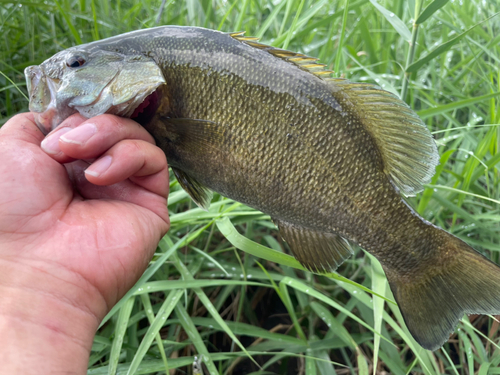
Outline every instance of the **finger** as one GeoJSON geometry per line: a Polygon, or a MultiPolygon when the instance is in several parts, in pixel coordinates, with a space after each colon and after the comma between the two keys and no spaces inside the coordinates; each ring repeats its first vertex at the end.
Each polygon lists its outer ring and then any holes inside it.
{"type": "Polygon", "coordinates": [[[60,137],[67,133],[71,131],[88,119],[79,114],[74,114],[65,120],[56,128],[46,136],[41,143],[41,148],[50,156],[57,161],[61,163],[67,163],[76,160],[68,156],[61,150],[60,145],[60,137]]]}
{"type": "MultiPolygon", "coordinates": [[[[64,153],[65,157],[76,159],[92,159],[98,157],[113,145],[122,140],[129,139],[139,139],[154,144],[154,139],[145,129],[133,120],[122,118],[112,115],[104,114],[106,115],[97,116],[84,122],[71,131],[59,135],[57,147],[64,153]]],[[[59,162],[65,162],[61,158],[59,162]]]]}
{"type": "Polygon", "coordinates": [[[123,140],[116,144],[90,166],[85,172],[86,178],[92,183],[96,185],[111,185],[133,177],[133,181],[139,185],[159,195],[164,195],[168,193],[168,167],[166,157],[163,151],[157,147],[145,141],[139,140],[123,140]]]}
{"type": "Polygon", "coordinates": [[[9,138],[28,142],[39,146],[44,137],[43,133],[40,131],[34,121],[34,114],[29,112],[19,114],[13,117],[3,125],[0,129],[0,138],[9,138]]]}
{"type": "Polygon", "coordinates": [[[79,194],[85,199],[106,199],[127,202],[143,207],[153,212],[161,218],[165,223],[169,224],[169,219],[167,202],[168,190],[168,173],[166,179],[167,185],[165,194],[157,194],[142,187],[129,180],[122,181],[113,185],[105,186],[98,186],[88,181],[85,170],[89,165],[85,161],[79,160],[72,163],[66,164],[66,168],[71,179],[79,194]]]}

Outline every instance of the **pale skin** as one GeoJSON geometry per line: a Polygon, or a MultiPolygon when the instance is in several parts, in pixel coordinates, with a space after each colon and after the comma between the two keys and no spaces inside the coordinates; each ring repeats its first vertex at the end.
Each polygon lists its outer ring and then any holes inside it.
{"type": "Polygon", "coordinates": [[[134,121],[107,115],[86,119],[79,115],[73,115],[45,138],[34,123],[33,114],[25,113],[11,118],[0,130],[0,349],[0,374],[85,374],[94,333],[103,317],[136,281],[145,270],[160,239],[170,228],[167,208],[168,182],[168,168],[165,156],[148,133],[134,121]]]}

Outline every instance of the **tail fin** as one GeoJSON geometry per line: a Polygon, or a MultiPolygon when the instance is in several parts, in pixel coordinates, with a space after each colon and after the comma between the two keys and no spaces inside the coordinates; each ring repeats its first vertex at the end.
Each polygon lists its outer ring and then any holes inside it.
{"type": "Polygon", "coordinates": [[[445,249],[440,250],[440,254],[446,254],[442,263],[432,265],[422,274],[413,278],[403,277],[386,268],[386,274],[390,285],[408,328],[415,339],[423,348],[430,350],[436,350],[448,340],[449,336],[454,330],[464,313],[471,314],[500,314],[500,268],[459,239],[443,231],[442,236],[446,235],[445,249]]]}

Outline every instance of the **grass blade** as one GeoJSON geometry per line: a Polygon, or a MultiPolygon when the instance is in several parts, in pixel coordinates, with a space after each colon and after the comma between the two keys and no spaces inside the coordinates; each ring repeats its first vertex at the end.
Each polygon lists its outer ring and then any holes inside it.
{"type": "Polygon", "coordinates": [[[417,114],[423,119],[441,114],[457,109],[470,106],[473,104],[487,100],[495,97],[500,96],[500,92],[497,92],[488,94],[459,101],[455,101],[448,104],[443,105],[418,111],[417,114]]]}
{"type": "Polygon", "coordinates": [[[283,1],[281,1],[273,10],[269,16],[266,19],[256,34],[256,35],[259,39],[263,37],[268,28],[270,27],[271,23],[275,21],[278,15],[282,8],[287,2],[283,1]]]}
{"type": "Polygon", "coordinates": [[[189,315],[185,309],[180,303],[175,306],[176,313],[184,330],[188,336],[198,352],[201,356],[202,362],[206,365],[210,375],[219,375],[217,368],[214,363],[211,355],[207,349],[196,327],[191,320],[189,315]]]}
{"type": "Polygon", "coordinates": [[[409,42],[411,39],[411,34],[408,28],[398,16],[394,13],[388,10],[381,5],[375,0],[369,0],[372,4],[385,18],[394,28],[403,39],[409,42]]]}
{"type": "MultiPolygon", "coordinates": [[[[144,294],[140,296],[148,321],[150,325],[154,323],[155,318],[153,312],[153,308],[148,294],[144,294]]],[[[158,332],[155,337],[157,345],[159,351],[165,366],[165,368],[168,372],[169,367],[168,364],[168,360],[165,353],[165,349],[161,337],[158,332]]]]}
{"type": "Polygon", "coordinates": [[[108,370],[108,375],[115,375],[117,370],[117,366],[119,361],[120,356],[124,337],[127,329],[131,311],[134,305],[135,301],[135,297],[131,297],[125,302],[123,307],[120,310],[116,324],[115,331],[115,336],[111,347],[110,360],[108,370]]]}
{"type": "Polygon", "coordinates": [[[94,40],[98,40],[100,39],[99,34],[99,28],[97,20],[98,19],[97,14],[95,3],[95,0],[91,0],[91,5],[93,20],[94,22],[92,34],[93,34],[93,38],[94,40]]]}
{"type": "Polygon", "coordinates": [[[480,25],[499,14],[499,12],[476,24],[467,30],[455,37],[440,45],[433,50],[425,56],[414,63],[407,68],[405,71],[411,73],[416,71],[424,65],[436,57],[449,50],[452,46],[456,44],[463,38],[471,31],[475,28],[480,25]]]}
{"type": "MultiPolygon", "coordinates": [[[[385,295],[387,286],[387,280],[380,264],[371,254],[370,257],[372,268],[372,289],[380,295],[385,295]]],[[[384,300],[375,296],[374,295],[373,300],[374,330],[377,332],[381,332],[384,308],[384,300]]],[[[379,351],[380,347],[380,335],[374,335],[373,364],[373,375],[376,375],[379,351]]]]}
{"type": "Polygon", "coordinates": [[[178,307],[178,304],[183,294],[183,290],[173,290],[168,295],[157,314],[155,319],[148,329],[141,342],[129,367],[127,374],[128,375],[136,374],[139,367],[145,355],[149,349],[153,341],[157,336],[160,330],[163,326],[166,320],[174,309],[178,307]]]}
{"type": "Polygon", "coordinates": [[[288,32],[284,43],[283,44],[282,49],[287,49],[289,45],[291,39],[294,33],[297,29],[297,27],[298,21],[305,3],[305,0],[300,0],[300,2],[291,26],[289,31],[288,32]]]}
{"type": "Polygon", "coordinates": [[[294,257],[272,249],[252,241],[238,233],[228,217],[225,217],[216,221],[216,225],[223,235],[236,247],[254,256],[284,265],[300,269],[305,270],[299,262],[294,257]]]}
{"type": "Polygon", "coordinates": [[[341,76],[340,67],[340,63],[341,61],[343,48],[344,44],[345,32],[347,25],[347,18],[349,7],[349,0],[346,0],[343,16],[342,24],[341,28],[341,32],[338,44],[336,57],[335,58],[334,71],[336,76],[339,77],[341,76]]]}
{"type": "Polygon", "coordinates": [[[313,301],[310,305],[313,310],[314,310],[318,317],[320,317],[329,328],[333,334],[339,337],[348,346],[356,350],[357,344],[347,330],[333,315],[326,307],[317,302],[313,301]]]}
{"type": "MultiPolygon", "coordinates": [[[[231,330],[226,323],[219,314],[217,310],[207,296],[202,290],[198,288],[194,288],[194,291],[197,295],[200,300],[214,319],[224,330],[227,335],[232,339],[234,343],[240,347],[243,352],[247,354],[250,359],[258,366],[257,362],[254,360],[231,330]]],[[[173,255],[174,264],[184,279],[190,280],[194,280],[193,276],[191,275],[189,271],[186,267],[180,260],[177,254],[175,252],[173,255]]]]}
{"type": "Polygon", "coordinates": [[[71,33],[73,36],[75,40],[76,44],[81,44],[83,43],[81,38],[73,24],[68,14],[66,13],[57,0],[54,0],[55,3],[59,11],[65,20],[69,28],[71,33]]]}
{"type": "Polygon", "coordinates": [[[417,24],[421,24],[427,20],[430,17],[437,11],[441,8],[448,3],[449,0],[435,0],[427,6],[418,17],[415,22],[417,24]]]}

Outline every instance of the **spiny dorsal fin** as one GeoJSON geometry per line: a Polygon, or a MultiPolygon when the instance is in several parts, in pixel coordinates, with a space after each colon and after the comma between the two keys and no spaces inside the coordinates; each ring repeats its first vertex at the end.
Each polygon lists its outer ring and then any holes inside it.
{"type": "Polygon", "coordinates": [[[191,177],[181,170],[174,167],[171,168],[177,180],[181,186],[189,195],[198,206],[204,210],[208,211],[213,195],[212,191],[207,188],[196,180],[191,177]]]}
{"type": "Polygon", "coordinates": [[[436,145],[428,128],[410,107],[393,94],[369,84],[361,83],[353,83],[347,80],[338,78],[328,78],[327,80],[336,98],[341,98],[343,102],[356,108],[356,112],[364,126],[373,137],[383,158],[385,170],[399,190],[407,196],[412,196],[422,190],[424,184],[429,183],[435,172],[435,168],[439,163],[439,156],[436,145]]]}
{"type": "Polygon", "coordinates": [[[243,32],[228,33],[233,38],[255,48],[262,49],[276,57],[292,63],[302,69],[321,77],[332,75],[333,71],[326,69],[324,64],[318,63],[318,59],[313,57],[307,56],[303,54],[277,48],[264,44],[258,42],[258,38],[254,37],[245,37],[243,32]]]}
{"type": "Polygon", "coordinates": [[[230,36],[235,38],[238,37],[243,36],[245,33],[245,31],[240,31],[238,32],[232,32],[228,33],[230,36]]]}
{"type": "Polygon", "coordinates": [[[343,262],[353,254],[350,244],[343,238],[336,234],[314,230],[297,226],[281,220],[273,219],[274,223],[278,226],[282,238],[287,242],[295,257],[303,266],[311,271],[320,273],[331,272],[338,268],[343,262]]]}

